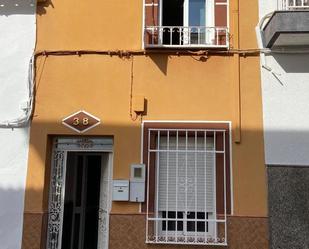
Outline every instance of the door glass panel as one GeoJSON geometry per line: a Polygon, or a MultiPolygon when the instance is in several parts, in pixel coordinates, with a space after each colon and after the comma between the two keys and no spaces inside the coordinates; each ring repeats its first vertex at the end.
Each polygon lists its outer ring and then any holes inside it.
{"type": "Polygon", "coordinates": [[[205,26],[205,8],[206,10],[205,0],[189,0],[189,26],[205,26]]]}
{"type": "Polygon", "coordinates": [[[78,249],[79,241],[80,225],[80,214],[75,214],[75,220],[74,229],[73,240],[72,238],[73,242],[73,244],[74,246],[72,247],[78,249]]]}
{"type": "Polygon", "coordinates": [[[88,249],[96,248],[97,244],[98,234],[98,230],[99,200],[100,196],[101,162],[101,156],[88,156],[87,173],[87,192],[85,212],[84,246],[83,249],[88,249]]]}
{"type": "Polygon", "coordinates": [[[99,204],[100,186],[101,166],[101,156],[89,156],[88,158],[87,173],[87,180],[88,178],[87,185],[87,195],[86,202],[87,208],[98,208],[99,204]]]}
{"type": "Polygon", "coordinates": [[[181,41],[182,31],[180,27],[183,26],[183,16],[184,0],[163,0],[162,11],[163,18],[162,21],[162,25],[165,27],[160,31],[162,34],[163,44],[168,45],[180,45],[181,41]]]}
{"type": "Polygon", "coordinates": [[[77,163],[77,168],[76,191],[76,206],[79,207],[81,206],[81,202],[82,188],[83,180],[82,182],[83,174],[83,156],[78,156],[77,163]]]}
{"type": "Polygon", "coordinates": [[[203,44],[205,40],[205,28],[206,24],[205,21],[206,1],[204,0],[189,0],[189,20],[190,32],[189,30],[190,36],[190,43],[193,44],[203,44]]]}

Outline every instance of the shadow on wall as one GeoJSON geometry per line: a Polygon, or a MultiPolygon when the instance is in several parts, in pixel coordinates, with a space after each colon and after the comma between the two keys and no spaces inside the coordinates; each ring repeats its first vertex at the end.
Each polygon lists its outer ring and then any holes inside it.
{"type": "MultiPolygon", "coordinates": [[[[22,225],[23,219],[24,213],[23,215],[24,197],[24,189],[18,188],[12,188],[4,186],[0,186],[0,234],[1,248],[21,248],[22,237],[23,229],[22,225]]],[[[34,233],[31,235],[36,238],[38,234],[40,237],[40,233],[34,233]]],[[[33,224],[33,227],[39,227],[39,221],[37,224],[33,224]]],[[[39,191],[35,191],[31,190],[31,192],[35,192],[38,194],[39,191]]]]}
{"type": "MultiPolygon", "coordinates": [[[[41,231],[42,227],[46,229],[48,199],[49,177],[49,166],[50,157],[46,155],[46,158],[41,157],[42,167],[46,167],[44,189],[26,189],[26,197],[28,200],[40,200],[43,194],[43,202],[39,203],[41,207],[36,207],[35,212],[30,209],[26,210],[25,209],[23,239],[23,249],[37,249],[41,248],[40,243],[45,244],[45,240],[40,239],[45,237],[46,231],[41,231]],[[41,212],[39,208],[43,207],[41,212]]],[[[61,122],[37,122],[37,121],[32,124],[32,136],[36,139],[32,139],[30,147],[34,149],[33,153],[42,156],[42,140],[45,140],[45,132],[51,135],[68,135],[72,136],[77,135],[69,130],[64,130],[61,122]]],[[[123,145],[128,147],[131,145],[140,141],[140,137],[139,136],[141,128],[135,125],[130,126],[126,125],[116,124],[109,125],[103,124],[90,131],[83,136],[92,135],[109,135],[114,134],[117,130],[117,136],[121,136],[123,145]],[[137,141],[132,141],[132,133],[136,138],[137,141]]],[[[263,147],[263,143],[262,139],[263,135],[263,131],[258,129],[256,130],[252,130],[244,129],[242,132],[243,141],[241,145],[234,146],[234,150],[244,150],[244,153],[250,153],[245,156],[253,158],[257,157],[256,144],[252,145],[251,141],[259,141],[259,147],[263,147]]],[[[16,193],[10,189],[0,188],[0,198],[2,201],[4,197],[12,203],[11,198],[18,198],[19,194],[17,189],[16,193]]],[[[0,221],[4,216],[6,221],[7,220],[14,215],[2,213],[0,208],[0,221]]],[[[290,194],[283,192],[281,200],[285,200],[290,194]]],[[[296,132],[290,131],[286,131],[281,134],[284,135],[288,134],[292,135],[296,132]]],[[[51,147],[48,142],[45,146],[46,146],[50,154],[51,147]]],[[[309,136],[309,131],[302,131],[304,136],[309,136]]],[[[252,196],[252,189],[249,189],[247,194],[252,196]]],[[[243,158],[240,157],[237,159],[242,162],[243,158]]],[[[278,204],[284,206],[284,201],[278,204]]],[[[258,167],[264,167],[264,165],[258,165],[258,167]]],[[[1,201],[0,207],[4,204],[1,201]]],[[[272,131],[279,134],[281,132],[272,131]]],[[[299,191],[296,187],[295,192],[299,191]]],[[[262,152],[259,156],[263,156],[262,152]]],[[[0,229],[0,235],[2,232],[0,229]]],[[[249,178],[254,176],[251,175],[249,178]]]]}
{"type": "Polygon", "coordinates": [[[273,57],[286,73],[309,73],[309,55],[307,54],[272,54],[273,57]]]}
{"type": "MultiPolygon", "coordinates": [[[[51,137],[62,136],[72,136],[76,137],[95,136],[113,136],[116,138],[117,148],[130,148],[134,144],[138,145],[140,142],[141,127],[132,122],[132,126],[119,124],[101,124],[90,131],[82,135],[75,133],[68,128],[64,128],[59,119],[59,122],[40,122],[36,121],[32,123],[31,132],[30,148],[32,148],[32,154],[40,156],[41,166],[45,168],[44,189],[37,191],[39,192],[26,190],[26,202],[39,199],[43,196],[43,201],[42,206],[47,208],[48,199],[48,195],[50,167],[52,146],[51,142],[50,138],[44,146],[43,144],[47,135],[51,137]],[[45,149],[47,150],[45,155],[45,149]]],[[[233,164],[242,164],[249,158],[264,157],[263,131],[259,129],[242,129],[242,141],[240,145],[233,144],[234,153],[238,155],[238,157],[233,159],[238,161],[233,164]],[[259,152],[257,154],[257,148],[259,152]]],[[[289,130],[283,131],[269,131],[274,137],[291,137],[300,136],[309,138],[309,128],[308,130],[298,131],[289,130]]],[[[116,162],[114,169],[118,171],[120,166],[116,162]]],[[[258,167],[264,167],[264,159],[261,159],[262,165],[258,165],[258,167]]],[[[119,151],[117,152],[119,159],[123,151],[119,151]]],[[[251,195],[250,190],[249,189],[247,195],[251,195]]],[[[33,205],[28,202],[29,207],[33,205]]],[[[307,157],[309,160],[309,154],[307,157]]]]}
{"type": "MultiPolygon", "coordinates": [[[[42,225],[44,226],[47,217],[46,212],[36,211],[29,211],[23,212],[24,200],[24,189],[18,188],[14,188],[0,186],[0,234],[1,248],[12,249],[18,249],[22,248],[33,249],[40,249],[42,241],[41,242],[42,230],[41,232],[42,225]]],[[[33,195],[39,195],[41,191],[32,189],[27,189],[27,191],[33,195]]]]}
{"type": "Polygon", "coordinates": [[[51,0],[43,0],[40,2],[38,2],[37,7],[37,13],[38,15],[42,15],[46,14],[46,9],[48,6],[52,6],[50,7],[54,8],[54,6],[51,0]]]}
{"type": "Polygon", "coordinates": [[[35,5],[36,7],[36,0],[0,0],[0,15],[8,16],[11,15],[34,15],[36,12],[35,5]]]}
{"type": "MultiPolygon", "coordinates": [[[[171,56],[160,54],[150,54],[149,56],[151,59],[155,64],[160,71],[165,75],[169,74],[168,73],[168,64],[169,58],[173,58],[171,56]]],[[[208,57],[206,56],[197,56],[193,55],[191,56],[190,56],[193,60],[198,61],[204,63],[208,60],[208,57]]]]}
{"type": "Polygon", "coordinates": [[[164,75],[167,75],[168,56],[167,55],[161,56],[163,55],[150,55],[150,57],[152,60],[164,75]]]}
{"type": "Polygon", "coordinates": [[[46,13],[46,7],[50,6],[54,7],[51,0],[47,0],[40,2],[37,3],[37,0],[0,0],[0,16],[21,15],[33,15],[37,13],[40,15],[42,15],[46,13]]]}

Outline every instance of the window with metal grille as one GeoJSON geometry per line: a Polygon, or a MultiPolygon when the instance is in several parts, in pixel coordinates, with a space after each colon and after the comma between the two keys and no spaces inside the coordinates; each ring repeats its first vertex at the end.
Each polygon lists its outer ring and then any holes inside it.
{"type": "Polygon", "coordinates": [[[189,244],[201,244],[226,245],[226,235],[227,231],[226,216],[230,211],[230,188],[228,159],[229,149],[228,140],[229,130],[225,129],[159,128],[148,128],[146,123],[144,136],[147,140],[146,154],[144,150],[144,159],[147,158],[148,171],[147,198],[147,236],[146,241],[150,243],[189,244]]]}

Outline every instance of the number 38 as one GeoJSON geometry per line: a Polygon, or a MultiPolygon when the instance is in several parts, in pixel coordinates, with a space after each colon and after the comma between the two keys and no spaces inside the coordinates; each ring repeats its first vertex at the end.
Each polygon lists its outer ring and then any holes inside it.
{"type": "Polygon", "coordinates": [[[76,117],[73,119],[73,125],[76,126],[80,125],[81,124],[85,126],[89,125],[89,119],[87,118],[83,118],[81,121],[80,118],[76,117]]]}

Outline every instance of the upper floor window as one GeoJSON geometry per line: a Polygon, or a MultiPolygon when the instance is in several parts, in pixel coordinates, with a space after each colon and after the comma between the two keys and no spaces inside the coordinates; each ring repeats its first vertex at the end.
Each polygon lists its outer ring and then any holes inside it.
{"type": "Polygon", "coordinates": [[[228,47],[228,26],[227,22],[228,16],[228,0],[145,0],[145,24],[144,41],[146,47],[228,47]]]}
{"type": "Polygon", "coordinates": [[[228,0],[145,0],[145,20],[144,39],[145,47],[228,47],[228,0]]]}

